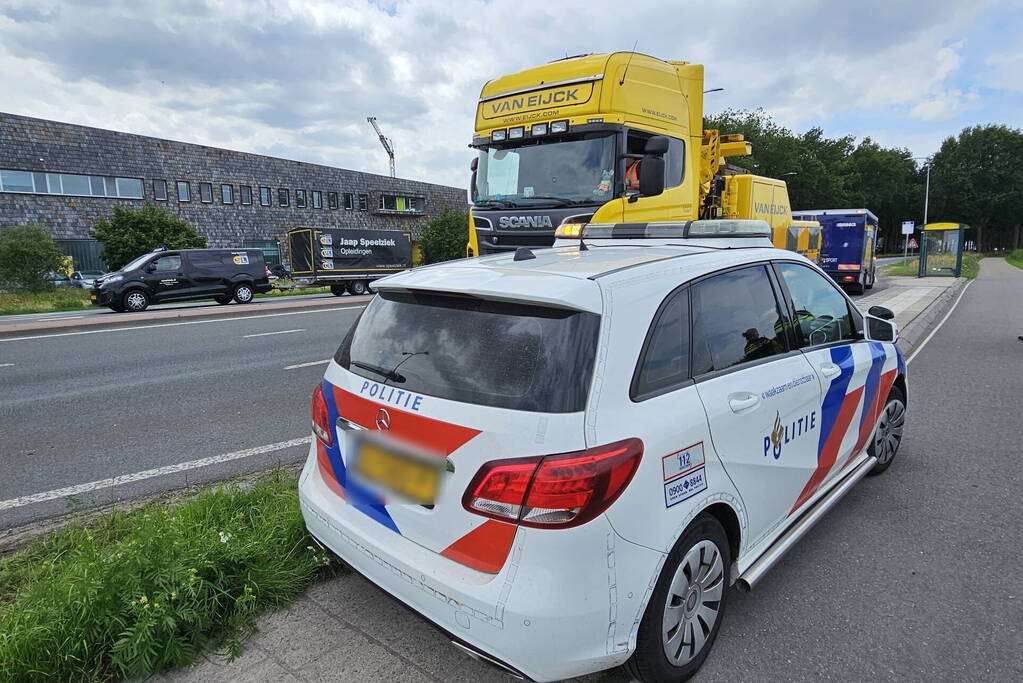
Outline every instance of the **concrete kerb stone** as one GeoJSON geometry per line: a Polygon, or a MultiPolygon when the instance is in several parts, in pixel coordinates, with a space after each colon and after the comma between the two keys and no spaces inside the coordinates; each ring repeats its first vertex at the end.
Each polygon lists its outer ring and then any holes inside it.
{"type": "Polygon", "coordinates": [[[174,322],[243,316],[257,316],[294,310],[364,304],[370,300],[371,296],[348,296],[341,298],[320,298],[304,301],[267,302],[252,306],[207,307],[196,309],[181,309],[157,310],[128,314],[113,314],[106,316],[42,322],[28,321],[4,324],[0,319],[0,339],[51,333],[76,332],[174,322]]]}
{"type": "Polygon", "coordinates": [[[945,289],[900,331],[900,336],[897,344],[906,359],[914,353],[918,346],[931,331],[936,323],[950,310],[959,294],[969,280],[959,277],[956,282],[945,289]]]}

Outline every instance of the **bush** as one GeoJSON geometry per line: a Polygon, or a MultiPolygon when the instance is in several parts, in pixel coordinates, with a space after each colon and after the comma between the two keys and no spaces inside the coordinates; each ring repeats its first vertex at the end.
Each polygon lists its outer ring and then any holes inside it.
{"type": "Polygon", "coordinates": [[[63,264],[65,257],[49,234],[39,225],[21,225],[0,229],[0,284],[19,289],[25,289],[37,291],[53,287],[44,277],[49,271],[58,271],[63,264]]]}
{"type": "Polygon", "coordinates": [[[241,641],[253,628],[259,612],[286,604],[326,570],[328,556],[313,547],[300,513],[294,477],[278,472],[247,489],[235,485],[211,489],[179,504],[153,504],[128,512],[116,512],[92,524],[74,523],[0,562],[0,681],[133,679],[192,662],[201,652],[225,646],[233,657],[241,651],[241,641]]]}
{"type": "Polygon", "coordinates": [[[428,222],[421,232],[418,243],[423,257],[423,264],[429,264],[456,259],[464,257],[468,238],[468,213],[448,208],[444,208],[439,214],[428,222]]]}
{"type": "Polygon", "coordinates": [[[160,207],[149,205],[136,209],[116,207],[110,220],[99,220],[89,233],[103,244],[102,257],[111,270],[116,270],[135,258],[162,246],[172,249],[205,248],[207,244],[206,238],[200,235],[185,221],[160,207]]]}

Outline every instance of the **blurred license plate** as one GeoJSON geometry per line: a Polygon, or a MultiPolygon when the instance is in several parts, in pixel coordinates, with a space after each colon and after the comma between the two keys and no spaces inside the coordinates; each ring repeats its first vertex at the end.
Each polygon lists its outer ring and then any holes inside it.
{"type": "Polygon", "coordinates": [[[91,294],[90,297],[91,301],[96,301],[97,299],[97,295],[93,294],[91,294]]]}
{"type": "Polygon", "coordinates": [[[431,504],[435,500],[439,484],[441,461],[434,462],[426,457],[403,453],[387,445],[364,437],[357,442],[355,472],[367,481],[419,504],[431,504]]]}

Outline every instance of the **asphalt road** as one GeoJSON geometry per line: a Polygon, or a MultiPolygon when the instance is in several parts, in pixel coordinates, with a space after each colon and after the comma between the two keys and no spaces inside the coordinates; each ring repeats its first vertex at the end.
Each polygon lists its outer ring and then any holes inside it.
{"type": "Polygon", "coordinates": [[[0,530],[66,512],[70,506],[92,506],[266,467],[268,463],[301,460],[305,447],[295,446],[208,466],[79,493],[73,497],[11,506],[9,501],[44,492],[309,436],[308,408],[311,391],[326,363],[291,369],[285,367],[329,359],[363,306],[338,299],[338,306],[236,319],[232,317],[21,340],[0,340],[0,521],[0,530]]]}

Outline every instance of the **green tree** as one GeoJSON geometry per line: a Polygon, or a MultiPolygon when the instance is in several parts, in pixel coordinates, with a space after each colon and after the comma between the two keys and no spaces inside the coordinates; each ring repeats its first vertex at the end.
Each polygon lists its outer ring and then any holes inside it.
{"type": "Polygon", "coordinates": [[[49,271],[57,271],[61,266],[64,256],[50,235],[39,225],[19,225],[0,229],[0,286],[9,286],[19,289],[39,290],[53,287],[44,277],[49,271]]]}
{"type": "Polygon", "coordinates": [[[424,264],[430,264],[464,257],[468,233],[468,213],[445,207],[439,214],[428,222],[421,232],[418,243],[422,253],[424,264]]]}
{"type": "Polygon", "coordinates": [[[993,248],[1016,248],[1020,234],[1020,223],[1023,218],[1023,176],[1020,172],[1020,163],[1023,158],[1023,131],[1002,125],[966,127],[957,137],[948,137],[931,161],[931,188],[929,220],[966,223],[974,229],[979,248],[984,252],[993,248]]]}
{"type": "Polygon", "coordinates": [[[118,269],[136,257],[162,246],[172,249],[203,248],[207,246],[206,238],[200,235],[184,220],[157,206],[148,205],[139,209],[115,208],[110,220],[100,220],[93,227],[90,234],[102,243],[102,258],[112,270],[118,269]]]}

